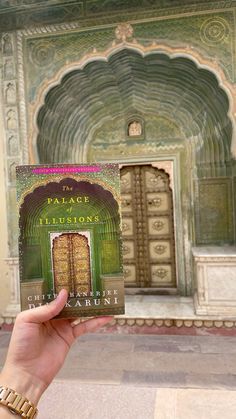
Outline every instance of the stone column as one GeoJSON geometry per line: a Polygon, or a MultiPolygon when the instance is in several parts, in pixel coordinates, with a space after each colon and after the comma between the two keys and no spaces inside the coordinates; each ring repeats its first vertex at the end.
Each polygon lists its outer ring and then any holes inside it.
{"type": "Polygon", "coordinates": [[[19,273],[19,259],[15,257],[4,259],[8,266],[8,272],[10,283],[11,294],[10,295],[10,302],[7,307],[5,311],[2,313],[3,323],[8,324],[13,324],[16,317],[16,316],[20,311],[20,296],[19,273]]]}

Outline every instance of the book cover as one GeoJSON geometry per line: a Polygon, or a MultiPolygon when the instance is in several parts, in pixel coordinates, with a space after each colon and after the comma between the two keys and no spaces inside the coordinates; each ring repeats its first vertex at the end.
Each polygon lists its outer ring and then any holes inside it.
{"type": "Polygon", "coordinates": [[[122,265],[120,200],[120,187],[119,168],[118,164],[74,165],[64,165],[34,165],[20,166],[16,167],[17,191],[17,199],[19,207],[19,258],[21,305],[22,310],[36,307],[47,303],[53,300],[62,288],[67,289],[69,297],[66,305],[59,317],[71,317],[124,314],[124,285],[122,265]]]}

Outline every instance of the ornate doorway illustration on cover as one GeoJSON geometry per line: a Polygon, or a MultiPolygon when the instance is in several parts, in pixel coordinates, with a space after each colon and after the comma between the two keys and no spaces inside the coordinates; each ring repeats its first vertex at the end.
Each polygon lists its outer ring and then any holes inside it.
{"type": "Polygon", "coordinates": [[[127,287],[158,288],[176,288],[175,250],[174,230],[173,215],[173,202],[172,193],[169,176],[164,170],[160,170],[150,165],[130,165],[121,168],[122,217],[123,221],[122,231],[123,239],[123,255],[125,283],[127,287]]]}
{"type": "Polygon", "coordinates": [[[54,286],[54,292],[57,293],[63,288],[67,289],[71,293],[75,294],[80,293],[89,293],[91,290],[91,277],[90,254],[89,240],[88,239],[89,231],[84,234],[71,232],[69,233],[63,233],[59,235],[57,233],[53,233],[54,237],[52,239],[52,258],[53,264],[54,286]]]}

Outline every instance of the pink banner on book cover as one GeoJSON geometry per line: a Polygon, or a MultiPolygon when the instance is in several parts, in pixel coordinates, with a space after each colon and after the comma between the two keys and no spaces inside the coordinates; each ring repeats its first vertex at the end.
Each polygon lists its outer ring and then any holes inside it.
{"type": "Polygon", "coordinates": [[[99,166],[64,166],[60,167],[43,167],[32,169],[32,172],[38,174],[44,174],[63,173],[78,173],[85,172],[100,172],[101,170],[99,166]]]}

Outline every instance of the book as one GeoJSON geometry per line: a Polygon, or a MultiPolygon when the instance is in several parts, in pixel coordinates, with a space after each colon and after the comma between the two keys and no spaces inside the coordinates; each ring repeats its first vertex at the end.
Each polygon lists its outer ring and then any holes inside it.
{"type": "Polygon", "coordinates": [[[122,264],[120,178],[118,164],[71,165],[65,164],[58,165],[31,165],[17,166],[16,171],[17,200],[19,208],[19,263],[21,306],[22,310],[33,308],[47,303],[55,299],[62,287],[68,291],[68,302],[58,317],[78,317],[124,314],[124,282],[122,264]]]}

